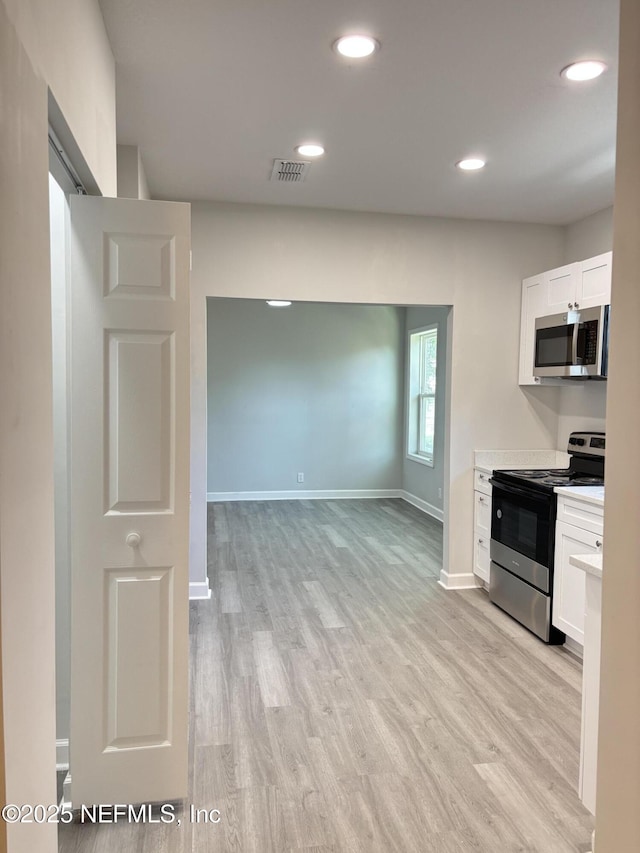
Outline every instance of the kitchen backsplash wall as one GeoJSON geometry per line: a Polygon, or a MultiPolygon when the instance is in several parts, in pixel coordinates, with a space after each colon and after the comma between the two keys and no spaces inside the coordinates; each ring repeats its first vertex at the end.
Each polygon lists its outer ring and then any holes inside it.
{"type": "MultiPolygon", "coordinates": [[[[558,448],[565,449],[570,431],[582,429],[606,431],[606,406],[607,382],[586,381],[565,385],[558,389],[558,448]]],[[[608,207],[566,227],[565,240],[565,262],[569,263],[591,257],[611,250],[613,245],[613,207],[608,207]]]]}
{"type": "Polygon", "coordinates": [[[605,431],[607,382],[587,381],[576,383],[570,387],[560,387],[558,418],[558,449],[565,449],[570,432],[582,429],[598,431],[605,431]]]}

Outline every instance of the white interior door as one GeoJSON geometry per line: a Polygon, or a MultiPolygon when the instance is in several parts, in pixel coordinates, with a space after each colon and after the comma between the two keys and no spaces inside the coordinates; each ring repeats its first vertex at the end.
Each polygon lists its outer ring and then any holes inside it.
{"type": "Polygon", "coordinates": [[[71,198],[71,562],[71,788],[73,805],[165,801],[187,796],[188,650],[189,379],[189,285],[190,207],[186,204],[89,197],[71,198]]]}

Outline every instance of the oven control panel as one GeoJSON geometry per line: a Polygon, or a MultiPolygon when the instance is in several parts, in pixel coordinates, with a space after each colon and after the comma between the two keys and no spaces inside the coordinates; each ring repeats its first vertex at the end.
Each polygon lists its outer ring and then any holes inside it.
{"type": "Polygon", "coordinates": [[[582,433],[575,432],[570,435],[568,442],[567,452],[572,453],[581,453],[601,457],[605,455],[606,441],[605,433],[586,432],[582,433]]]}

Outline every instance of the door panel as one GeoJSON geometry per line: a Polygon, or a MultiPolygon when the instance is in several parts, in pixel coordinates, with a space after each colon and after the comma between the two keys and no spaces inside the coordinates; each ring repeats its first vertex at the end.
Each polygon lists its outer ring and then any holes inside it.
{"type": "Polygon", "coordinates": [[[172,371],[174,334],[147,332],[106,332],[107,360],[106,392],[107,450],[109,462],[107,469],[108,511],[135,513],[169,511],[172,505],[171,448],[175,423],[173,378],[172,371]]]}
{"type": "Polygon", "coordinates": [[[73,805],[177,800],[187,795],[189,419],[189,278],[190,213],[188,205],[123,199],[71,198],[71,494],[72,554],[71,767],[73,805]]]}
{"type": "Polygon", "coordinates": [[[171,658],[171,607],[173,567],[154,569],[128,570],[109,570],[106,574],[107,633],[106,644],[108,677],[104,712],[107,723],[106,749],[110,750],[126,747],[168,745],[170,741],[172,663],[171,658]]]}

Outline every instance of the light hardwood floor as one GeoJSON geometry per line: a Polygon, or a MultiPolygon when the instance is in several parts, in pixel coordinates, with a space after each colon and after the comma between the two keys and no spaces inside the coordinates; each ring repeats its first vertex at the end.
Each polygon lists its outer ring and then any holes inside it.
{"type": "Polygon", "coordinates": [[[581,664],[561,649],[547,647],[489,603],[483,591],[447,592],[436,584],[442,557],[442,526],[400,500],[227,503],[209,505],[209,551],[213,601],[191,604],[191,801],[197,808],[220,809],[220,824],[191,824],[186,813],[181,826],[133,825],[61,828],[63,853],[97,853],[101,851],[172,853],[329,853],[450,853],[467,850],[488,853],[583,853],[588,850],[593,822],[576,794],[579,754],[581,664]]]}

